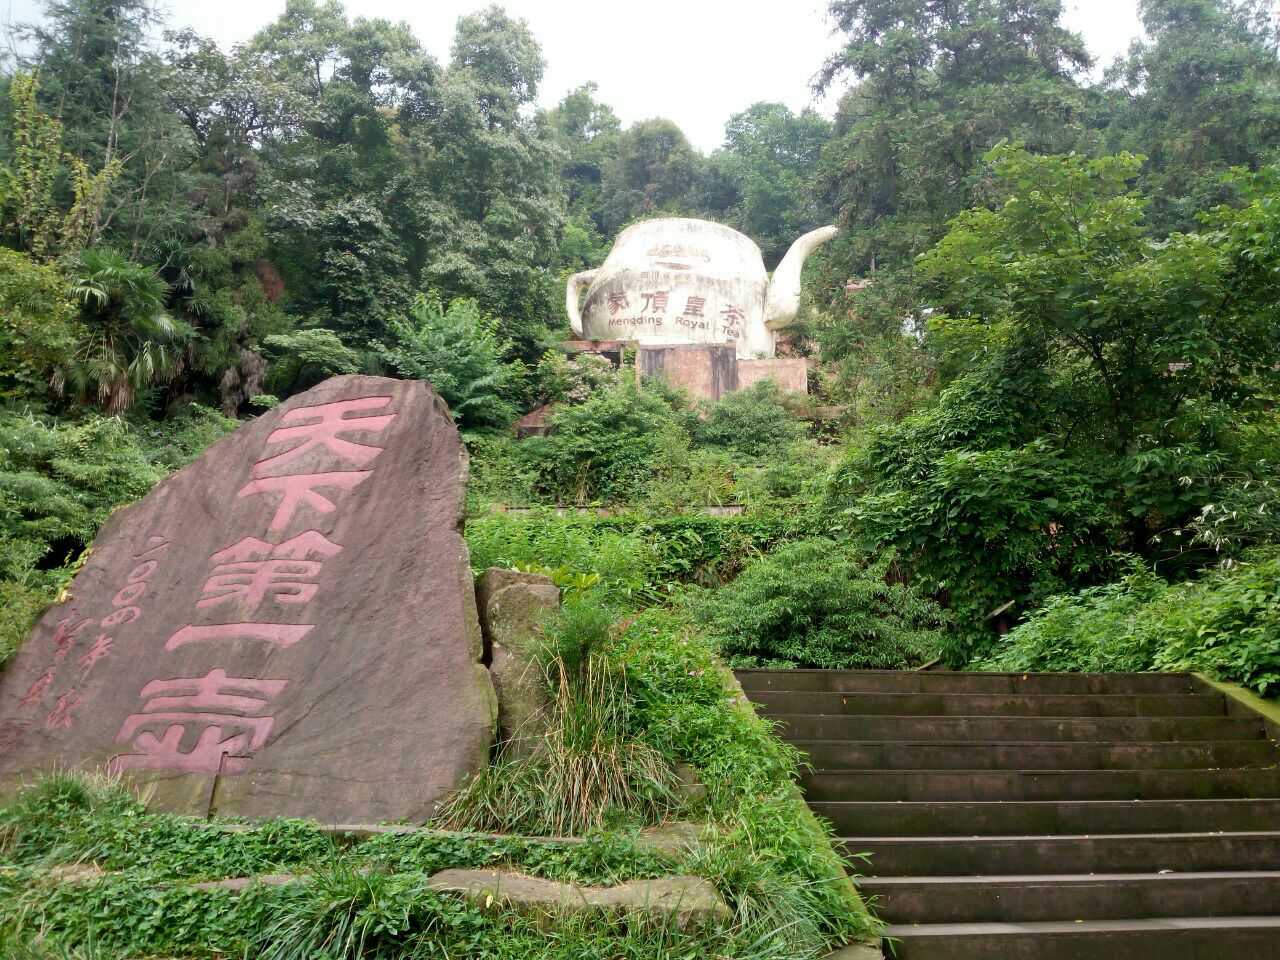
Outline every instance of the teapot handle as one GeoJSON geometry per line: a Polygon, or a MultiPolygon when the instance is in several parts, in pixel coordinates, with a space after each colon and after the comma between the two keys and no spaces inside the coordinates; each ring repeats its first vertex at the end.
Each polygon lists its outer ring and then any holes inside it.
{"type": "Polygon", "coordinates": [[[566,293],[566,309],[569,319],[571,331],[581,339],[585,336],[579,301],[579,292],[582,286],[591,282],[599,272],[596,268],[572,274],[568,279],[566,293]]]}

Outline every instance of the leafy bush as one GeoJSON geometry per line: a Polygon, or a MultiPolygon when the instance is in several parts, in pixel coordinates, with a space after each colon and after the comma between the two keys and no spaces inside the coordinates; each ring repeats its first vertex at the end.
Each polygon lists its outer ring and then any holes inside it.
{"type": "Polygon", "coordinates": [[[51,382],[63,375],[80,336],[74,304],[66,297],[66,282],[55,267],[39,264],[19,252],[0,248],[0,400],[46,400],[50,395],[51,382]]]}
{"type": "Polygon", "coordinates": [[[231,423],[210,409],[192,406],[169,422],[134,426],[118,418],[91,416],[77,422],[0,411],[0,579],[31,585],[50,584],[62,578],[57,571],[74,560],[95,536],[100,525],[115,507],[138,499],[169,472],[181,466],[230,429],[231,423]]]}
{"type": "Polygon", "coordinates": [[[774,381],[767,379],[728,394],[708,409],[704,418],[694,423],[691,433],[696,444],[723,449],[741,458],[759,460],[781,456],[804,435],[804,427],[783,404],[784,394],[774,381]]]}
{"type": "Polygon", "coordinates": [[[580,404],[558,407],[548,418],[548,434],[524,439],[519,448],[520,457],[536,475],[537,492],[564,503],[618,503],[636,499],[655,475],[657,464],[664,452],[684,442],[669,393],[658,384],[640,385],[631,381],[596,394],[580,404]]]}
{"type": "Polygon", "coordinates": [[[54,590],[36,588],[0,581],[0,667],[17,648],[30,632],[36,618],[54,598],[54,590]]]}
{"type": "Polygon", "coordinates": [[[460,427],[506,426],[517,414],[512,398],[523,376],[523,365],[507,360],[513,346],[500,338],[498,321],[483,314],[474,299],[453,299],[446,308],[437,294],[418,295],[406,317],[394,317],[386,321],[391,340],[379,345],[380,358],[404,378],[428,380],[444,399],[460,427]]]}
{"type": "Polygon", "coordinates": [[[1199,581],[1170,584],[1139,564],[1116,583],[1054,598],[1005,638],[998,653],[979,664],[988,669],[1093,671],[1142,670],[1196,670],[1267,693],[1280,689],[1280,553],[1273,548],[1248,554],[1245,560],[1213,571],[1199,581]]]}
{"type": "Polygon", "coordinates": [[[1107,481],[1113,471],[1068,456],[1048,437],[1021,443],[1011,396],[981,379],[965,377],[943,390],[936,405],[897,424],[872,430],[866,441],[833,475],[827,508],[872,554],[895,550],[922,590],[946,596],[959,626],[941,651],[953,667],[960,665],[992,638],[983,619],[1012,600],[1016,609],[1109,574],[1116,518],[1107,481]]]}
{"type": "Polygon", "coordinates": [[[887,563],[873,563],[847,546],[820,536],[787,544],[748,565],[738,578],[719,590],[691,598],[692,609],[712,640],[733,666],[771,666],[904,669],[918,665],[935,655],[942,643],[946,616],[942,609],[905,584],[886,582],[887,563]]]}
{"type": "Polygon", "coordinates": [[[274,395],[287,396],[309,389],[332,376],[359,373],[363,366],[362,357],[357,351],[346,345],[336,332],[324,328],[314,327],[265,336],[263,342],[266,354],[271,361],[267,381],[274,395]]]}

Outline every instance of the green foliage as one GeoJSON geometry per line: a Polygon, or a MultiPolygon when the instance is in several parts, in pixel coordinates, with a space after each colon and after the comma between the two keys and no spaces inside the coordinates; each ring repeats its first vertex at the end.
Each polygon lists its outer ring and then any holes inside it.
{"type": "Polygon", "coordinates": [[[798,763],[795,750],[777,738],[769,722],[760,719],[727,682],[727,674],[710,639],[698,629],[695,615],[681,608],[653,608],[640,614],[615,636],[609,654],[625,668],[637,733],[669,758],[692,765],[706,788],[706,814],[724,830],[718,843],[688,869],[714,879],[729,895],[744,936],[765,952],[788,956],[823,952],[823,944],[847,942],[873,933],[870,919],[852,900],[853,893],[830,845],[830,831],[808,814],[793,785],[798,763]]]}
{"type": "Polygon", "coordinates": [[[669,398],[659,385],[639,385],[633,381],[620,384],[616,389],[600,392],[579,404],[558,408],[548,417],[548,434],[525,439],[519,447],[520,456],[536,474],[536,490],[556,501],[572,503],[625,502],[636,497],[653,476],[657,458],[665,443],[677,440],[681,431],[669,398]]]}
{"type": "Polygon", "coordinates": [[[1035,615],[1008,635],[997,652],[978,666],[985,669],[1095,671],[1192,670],[1251,687],[1263,694],[1274,693],[1280,681],[1280,556],[1273,548],[1246,555],[1244,560],[1213,571],[1199,581],[1170,584],[1139,563],[1115,583],[1051,598],[1035,615]]]}
{"type": "Polygon", "coordinates": [[[920,263],[943,312],[931,316],[928,340],[948,381],[932,407],[870,433],[834,479],[831,503],[870,550],[895,548],[925,589],[945,592],[961,625],[947,659],[959,665],[985,634],[981,624],[1000,609],[1020,615],[1048,596],[1108,579],[1117,548],[1188,571],[1209,558],[1208,544],[1223,550],[1266,535],[1266,519],[1253,530],[1232,531],[1241,505],[1272,490],[1274,468],[1249,439],[1266,432],[1265,398],[1274,390],[1275,311],[1252,298],[1275,280],[1260,264],[1278,262],[1266,231],[1276,214],[1262,197],[1236,211],[1215,213],[1203,233],[1150,242],[1142,224],[1143,202],[1127,188],[1138,162],[1132,158],[1036,157],[1011,147],[992,151],[993,171],[1008,199],[993,210],[977,208],[956,219],[949,234],[920,263]],[[1214,520],[1235,513],[1218,541],[1212,535],[1214,520]],[[1217,503],[1232,507],[1216,517],[1217,503]]]}
{"type": "Polygon", "coordinates": [[[388,319],[389,343],[378,345],[382,359],[403,377],[428,380],[444,398],[460,427],[504,426],[514,418],[515,408],[511,398],[523,373],[521,366],[508,361],[511,345],[499,338],[497,321],[483,315],[474,300],[455,299],[446,308],[438,296],[428,294],[416,298],[407,317],[388,319]]]}
{"type": "Polygon", "coordinates": [[[323,328],[309,328],[265,337],[263,342],[270,364],[267,383],[276,391],[287,395],[305,390],[332,376],[359,373],[363,367],[361,355],[346,345],[335,332],[323,328]]]}
{"type": "Polygon", "coordinates": [[[53,590],[25,586],[0,580],[0,666],[14,652],[29,633],[36,618],[53,599],[53,590]]]}
{"type": "Polygon", "coordinates": [[[1222,176],[1233,167],[1257,168],[1276,159],[1280,141],[1280,102],[1274,92],[1280,80],[1280,61],[1275,54],[1280,37],[1267,5],[1227,0],[1144,0],[1139,9],[1146,37],[1132,42],[1126,57],[1117,60],[1105,76],[1111,120],[1106,139],[1110,150],[1132,150],[1146,156],[1141,191],[1153,200],[1149,219],[1163,231],[1193,229],[1199,214],[1214,205],[1238,199],[1233,183],[1222,176]]]}
{"type": "Polygon", "coordinates": [[[493,762],[446,804],[440,816],[444,825],[462,829],[574,836],[603,828],[606,824],[662,822],[680,809],[676,776],[667,758],[633,735],[632,706],[624,677],[604,652],[612,616],[589,600],[567,605],[547,631],[538,665],[551,698],[546,726],[529,751],[493,762]]]}
{"type": "Polygon", "coordinates": [[[90,248],[71,254],[64,262],[70,277],[70,296],[81,305],[84,335],[65,371],[66,382],[79,397],[110,414],[124,413],[131,407],[138,392],[170,382],[180,371],[187,345],[194,336],[194,329],[165,310],[168,286],[155,270],[133,262],[110,248],[90,248]]]}
{"type": "Polygon", "coordinates": [[[690,206],[690,192],[696,182],[703,160],[679,128],[670,120],[655,118],[635,122],[617,138],[616,153],[605,163],[601,188],[602,219],[607,230],[612,233],[639,219],[655,216],[688,214],[690,206]]]}
{"type": "Polygon", "coordinates": [[[51,383],[63,375],[82,332],[78,327],[75,306],[67,297],[62,276],[54,267],[38,264],[20,252],[0,248],[0,400],[41,402],[51,396],[51,383]]]}
{"type": "Polygon", "coordinates": [[[707,410],[706,416],[694,425],[691,432],[696,444],[723,449],[742,458],[758,460],[784,456],[789,448],[800,439],[805,430],[783,403],[784,394],[774,381],[766,379],[741,390],[731,392],[707,410]]]}
{"type": "Polygon", "coordinates": [[[760,246],[767,266],[775,267],[797,237],[825,223],[829,217],[814,189],[822,148],[833,132],[830,122],[809,107],[794,115],[784,104],[760,102],[731,117],[726,124],[724,147],[711,156],[698,190],[702,205],[751,238],[760,246]]]}
{"type": "Polygon", "coordinates": [[[207,408],[192,407],[168,423],[135,427],[118,418],[91,416],[79,421],[62,421],[34,415],[0,412],[0,579],[33,586],[55,584],[64,576],[58,571],[73,561],[95,536],[98,528],[115,507],[140,498],[170,471],[182,465],[230,429],[231,424],[207,408]]]}
{"type": "Polygon", "coordinates": [[[889,566],[886,562],[873,563],[848,546],[819,536],[784,545],[747,565],[739,577],[719,590],[694,596],[690,606],[697,621],[704,624],[708,637],[734,666],[907,669],[919,665],[938,654],[947,617],[941,608],[904,583],[888,582],[889,566]]]}
{"type": "Polygon", "coordinates": [[[901,270],[940,237],[948,220],[983,196],[982,155],[1002,139],[1020,140],[1037,152],[1073,148],[1081,135],[1084,96],[1071,75],[1091,62],[1080,38],[1061,26],[1063,5],[1055,0],[1031,6],[1021,0],[973,1],[925,6],[906,0],[833,0],[829,10],[844,47],[826,61],[819,85],[828,90],[837,78],[850,73],[856,80],[839,102],[834,135],[824,149],[823,174],[845,230],[825,255],[830,267],[823,279],[828,298],[836,300],[845,281],[886,266],[901,270]]]}
{"type": "Polygon", "coordinates": [[[36,99],[40,87],[38,73],[18,73],[8,80],[13,109],[13,147],[11,163],[0,169],[0,236],[8,235],[37,260],[76,250],[87,240],[93,239],[112,181],[120,171],[119,160],[109,160],[96,175],[90,174],[86,163],[76,155],[62,152],[62,121],[41,112],[36,99]],[[56,193],[61,177],[71,180],[62,192],[70,195],[65,205],[56,193]]]}
{"type": "Polygon", "coordinates": [[[562,516],[548,509],[526,515],[490,514],[468,520],[466,532],[473,568],[478,571],[490,566],[534,570],[552,575],[562,588],[574,589],[583,583],[596,601],[607,605],[636,606],[668,598],[681,583],[721,584],[736,575],[748,560],[782,540],[805,533],[804,521],[780,515],[715,517],[702,515],[662,516],[635,514],[606,517],[572,514],[562,516]]]}

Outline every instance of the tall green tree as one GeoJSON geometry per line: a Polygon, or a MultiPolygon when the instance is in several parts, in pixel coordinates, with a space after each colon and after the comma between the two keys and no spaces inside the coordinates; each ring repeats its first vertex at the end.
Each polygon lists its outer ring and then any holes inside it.
{"type": "Polygon", "coordinates": [[[619,136],[616,155],[606,163],[601,194],[602,217],[606,232],[611,234],[633,221],[645,217],[661,215],[678,215],[690,212],[694,204],[692,193],[698,182],[705,161],[675,123],[666,119],[656,118],[635,122],[619,136]]]}
{"type": "Polygon", "coordinates": [[[426,251],[421,283],[447,299],[475,299],[484,312],[498,319],[502,337],[515,343],[522,354],[533,355],[561,328],[561,289],[556,273],[557,249],[564,220],[564,200],[558,176],[562,153],[533,116],[532,107],[545,66],[540,49],[527,24],[494,6],[459,20],[450,63],[442,82],[439,115],[419,132],[411,144],[425,192],[416,208],[426,251]]]}
{"type": "MultiPolygon", "coordinates": [[[[90,240],[101,238],[137,261],[163,262],[176,246],[184,242],[184,225],[189,214],[187,173],[194,159],[194,145],[176,116],[167,107],[160,78],[164,69],[151,37],[160,24],[155,8],[144,0],[47,0],[43,19],[18,30],[28,50],[20,65],[40,72],[40,107],[60,122],[64,149],[91,170],[119,169],[108,193],[96,211],[88,231],[90,240]]],[[[64,196],[75,191],[72,183],[64,179],[57,186],[64,196]]]]}
{"type": "Polygon", "coordinates": [[[438,66],[404,23],[347,16],[338,0],[290,0],[282,16],[254,36],[245,53],[258,60],[268,80],[288,96],[302,95],[307,111],[263,140],[260,156],[268,168],[263,185],[272,258],[283,278],[285,308],[331,327],[357,344],[368,345],[381,334],[387,316],[408,307],[414,287],[414,275],[427,257],[421,226],[422,191],[403,144],[439,112],[438,66]]]}
{"type": "Polygon", "coordinates": [[[761,246],[767,267],[775,267],[796,237],[823,224],[831,215],[818,198],[814,189],[823,147],[832,132],[832,124],[811,108],[796,114],[782,103],[760,102],[733,116],[726,125],[724,146],[710,157],[700,190],[700,201],[706,210],[746,233],[761,246]]]}
{"type": "Polygon", "coordinates": [[[1268,6],[1234,0],[1143,0],[1138,4],[1146,37],[1133,41],[1127,56],[1111,67],[1106,76],[1110,102],[1109,148],[1145,154],[1146,160],[1141,187],[1153,200],[1148,217],[1161,230],[1185,230],[1193,227],[1196,215],[1215,204],[1236,199],[1233,187],[1222,175],[1237,166],[1255,170],[1280,155],[1280,37],[1268,6]]]}
{"type": "Polygon", "coordinates": [[[593,83],[586,83],[569,92],[543,119],[543,126],[563,153],[560,169],[560,179],[567,202],[567,220],[561,247],[561,265],[572,270],[598,265],[605,252],[606,229],[601,198],[605,167],[617,154],[621,125],[613,109],[596,98],[597,86],[593,83]]]}
{"type": "Polygon", "coordinates": [[[982,156],[999,140],[1019,141],[1034,151],[1051,152],[1070,148],[1079,141],[1083,95],[1073,77],[1091,62],[1080,37],[1061,25],[1062,4],[1056,0],[834,0],[829,11],[845,42],[841,50],[827,60],[817,86],[824,92],[848,74],[855,82],[840,101],[834,138],[824,152],[824,177],[845,229],[828,256],[834,268],[825,281],[828,294],[835,295],[846,280],[880,267],[902,269],[940,237],[948,220],[982,197],[982,156]]]}

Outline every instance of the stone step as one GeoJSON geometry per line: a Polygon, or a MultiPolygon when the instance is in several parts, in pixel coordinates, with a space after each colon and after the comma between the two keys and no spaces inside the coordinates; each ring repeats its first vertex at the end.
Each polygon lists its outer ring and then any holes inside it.
{"type": "Polygon", "coordinates": [[[874,898],[877,916],[890,923],[960,923],[1119,919],[1141,917],[1214,917],[1274,915],[1280,908],[1280,871],[1234,871],[1158,874],[1147,873],[996,876],[986,877],[870,877],[858,885],[863,895],[874,898]]]}
{"type": "Polygon", "coordinates": [[[752,695],[758,691],[824,691],[877,693],[1070,694],[1214,694],[1211,689],[1201,685],[1189,674],[1171,673],[1076,674],[1070,673],[990,673],[936,671],[798,670],[738,670],[736,674],[745,691],[752,695]]]}
{"type": "Polygon", "coordinates": [[[885,954],[899,960],[1235,960],[1239,958],[1275,958],[1280,952],[1280,917],[1196,917],[1176,918],[1109,920],[1062,920],[1023,923],[933,924],[890,926],[884,934],[894,942],[885,954]]]}
{"type": "Polygon", "coordinates": [[[848,801],[810,803],[815,813],[831,822],[839,834],[846,836],[1014,836],[1068,834],[1139,833],[1145,831],[1161,833],[1192,832],[1210,827],[1220,831],[1250,832],[1280,829],[1280,800],[1275,799],[1179,800],[1126,800],[983,802],[947,801],[917,802],[885,801],[856,802],[848,801]]]}
{"type": "Polygon", "coordinates": [[[1076,770],[1191,769],[1238,768],[1272,766],[1280,762],[1280,751],[1270,742],[1260,739],[1219,741],[1134,743],[1120,742],[1069,743],[1065,742],[1012,743],[996,742],[938,742],[798,741],[794,744],[806,753],[810,765],[819,770],[861,769],[967,769],[1076,770]]]}
{"type": "Polygon", "coordinates": [[[1280,830],[1250,832],[1028,836],[870,837],[842,838],[839,845],[850,858],[870,852],[871,861],[855,860],[855,871],[871,876],[944,876],[1052,873],[1154,872],[1166,869],[1179,872],[1239,870],[1244,867],[1255,870],[1280,870],[1280,830]]]}
{"type": "Polygon", "coordinates": [[[825,740],[921,742],[987,741],[1020,742],[1068,741],[1139,742],[1181,741],[1255,740],[1264,738],[1262,719],[1252,717],[1114,718],[844,716],[783,715],[774,718],[782,724],[782,732],[786,739],[796,741],[825,740]]]}
{"type": "Polygon", "coordinates": [[[753,694],[752,699],[767,715],[799,714],[840,716],[853,715],[960,717],[1222,717],[1227,715],[1225,696],[1177,694],[1116,695],[1112,694],[996,694],[868,693],[761,691],[753,694]]]}
{"type": "Polygon", "coordinates": [[[1019,771],[994,770],[888,770],[825,771],[804,774],[801,779],[805,797],[811,802],[843,800],[892,801],[970,800],[974,801],[1195,799],[1280,798],[1280,768],[1259,769],[1181,770],[1056,770],[1019,771]]]}

